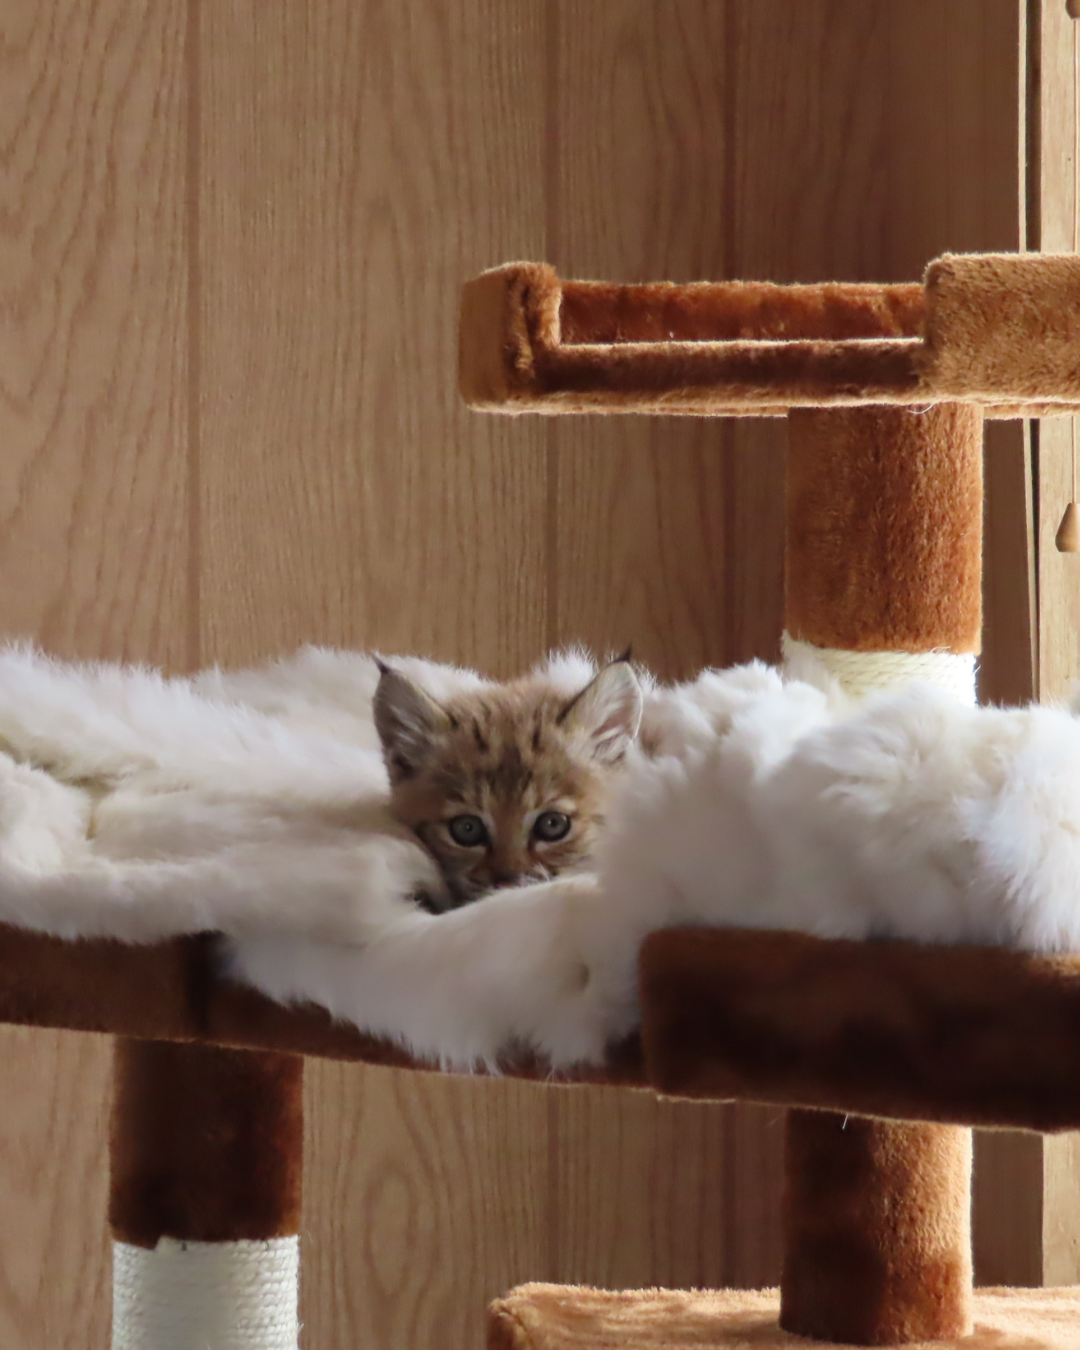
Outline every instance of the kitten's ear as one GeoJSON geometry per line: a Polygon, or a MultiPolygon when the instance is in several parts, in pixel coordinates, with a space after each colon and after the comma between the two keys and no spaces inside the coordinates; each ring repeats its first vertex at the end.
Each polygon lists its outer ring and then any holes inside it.
{"type": "Polygon", "coordinates": [[[643,708],[643,695],[640,683],[628,659],[620,659],[604,667],[583,691],[573,699],[563,711],[559,720],[566,727],[580,731],[590,740],[595,757],[603,763],[614,764],[621,760],[638,734],[643,708]]]}
{"type": "Polygon", "coordinates": [[[445,724],[445,716],[435,703],[414,683],[379,661],[380,677],[373,700],[374,721],[380,739],[385,763],[392,782],[412,777],[422,768],[430,756],[434,741],[445,724]]]}

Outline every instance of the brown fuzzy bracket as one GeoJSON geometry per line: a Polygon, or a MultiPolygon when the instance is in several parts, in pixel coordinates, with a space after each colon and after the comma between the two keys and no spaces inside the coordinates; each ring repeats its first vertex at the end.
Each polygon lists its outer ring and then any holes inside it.
{"type": "Polygon", "coordinates": [[[1080,412],[1080,259],[1072,255],[946,255],[929,264],[922,286],[839,283],[782,286],[764,282],[655,283],[636,285],[564,281],[545,263],[512,263],[485,273],[464,286],[460,313],[459,382],[464,399],[474,409],[507,413],[637,412],[712,415],[781,415],[794,407],[839,407],[871,404],[917,406],[950,401],[978,402],[990,417],[1042,416],[1080,412]]]}

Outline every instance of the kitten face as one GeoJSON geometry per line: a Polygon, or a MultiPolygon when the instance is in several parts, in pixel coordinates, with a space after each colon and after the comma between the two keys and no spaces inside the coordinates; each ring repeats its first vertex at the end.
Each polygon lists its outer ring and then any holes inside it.
{"type": "Polygon", "coordinates": [[[373,709],[392,786],[391,807],[396,817],[413,830],[438,863],[457,906],[496,888],[543,880],[587,862],[602,822],[608,787],[639,727],[642,704],[641,688],[628,661],[608,665],[573,699],[556,692],[542,677],[533,677],[463,695],[441,706],[397,672],[384,667],[373,709]]]}

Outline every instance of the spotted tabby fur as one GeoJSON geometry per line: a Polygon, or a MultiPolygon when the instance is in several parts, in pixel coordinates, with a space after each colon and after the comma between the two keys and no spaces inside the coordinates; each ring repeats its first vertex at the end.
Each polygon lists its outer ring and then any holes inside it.
{"type": "Polygon", "coordinates": [[[494,889],[543,880],[586,864],[603,821],[608,788],[639,728],[643,693],[629,661],[624,658],[606,665],[586,687],[569,699],[538,674],[500,685],[490,685],[439,704],[401,673],[383,665],[374,703],[375,721],[391,781],[393,814],[412,830],[437,862],[455,906],[467,903],[494,889]]]}

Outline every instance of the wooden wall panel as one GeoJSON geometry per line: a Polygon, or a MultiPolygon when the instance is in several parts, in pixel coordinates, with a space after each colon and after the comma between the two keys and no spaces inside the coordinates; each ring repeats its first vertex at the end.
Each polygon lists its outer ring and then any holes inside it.
{"type": "MultiPolygon", "coordinates": [[[[1080,246],[1080,166],[1076,153],[1080,123],[1080,89],[1076,83],[1080,56],[1080,32],[1063,5],[1053,0],[1031,0],[1033,66],[1032,97],[1029,112],[1029,187],[1032,219],[1030,246],[1047,252],[1074,251],[1080,246]]],[[[1072,694],[1080,669],[1080,556],[1057,553],[1054,538],[1065,506],[1075,494],[1074,458],[1079,455],[1077,418],[1044,419],[1037,426],[1039,633],[1039,698],[1060,701],[1072,694]]],[[[1080,1134],[1048,1138],[1043,1149],[1043,1203],[1039,1236],[1047,1282],[1079,1282],[1080,1273],[1080,1134]]]]}
{"type": "MultiPolygon", "coordinates": [[[[1032,155],[1032,246],[1048,252],[1074,251],[1080,242],[1080,201],[1077,196],[1078,168],[1074,159],[1077,121],[1080,116],[1076,83],[1077,21],[1070,19],[1063,5],[1048,1],[1032,6],[1036,22],[1033,38],[1038,50],[1038,79],[1031,111],[1032,155]]],[[[1039,534],[1039,692],[1042,699],[1066,699],[1080,671],[1080,555],[1058,554],[1053,540],[1066,505],[1073,496],[1073,456],[1077,435],[1076,418],[1044,419],[1038,426],[1039,534]]]]}
{"type": "MultiPolygon", "coordinates": [[[[57,654],[186,663],[191,629],[188,591],[186,277],[185,5],[179,0],[52,0],[0,6],[0,161],[3,165],[0,261],[0,633],[34,637],[57,654]]],[[[106,1038],[0,1028],[0,1172],[4,1196],[0,1229],[0,1341],[7,1350],[91,1350],[108,1345],[110,1272],[105,1211],[109,1045],[106,1038]]]]}
{"type": "MultiPolygon", "coordinates": [[[[461,407],[456,388],[456,302],[463,279],[503,258],[544,252],[542,7],[525,0],[353,5],[232,0],[202,8],[200,50],[200,636],[203,661],[244,662],[308,641],[426,653],[508,674],[537,657],[545,641],[548,474],[542,423],[477,417],[461,407]]],[[[302,1297],[305,1344],[323,1350],[365,1343],[383,1350],[478,1344],[485,1303],[510,1283],[547,1274],[547,1105],[542,1093],[520,1087],[312,1064],[308,1071],[307,1234],[302,1297]]]]}
{"type": "MultiPolygon", "coordinates": [[[[730,116],[728,6],[647,1],[583,7],[564,2],[549,5],[548,257],[564,276],[638,280],[724,276],[728,265],[728,120],[730,116]]],[[[560,419],[548,430],[553,476],[551,643],[582,640],[601,650],[626,647],[665,676],[687,676],[706,664],[725,664],[745,637],[728,567],[739,546],[775,527],[764,546],[775,545],[782,502],[774,493],[763,520],[748,519],[749,492],[741,503],[732,488],[741,469],[755,482],[779,463],[756,435],[763,456],[752,465],[730,452],[731,427],[716,420],[617,417],[560,419]]],[[[781,1131],[755,1131],[760,1114],[726,1107],[595,1092],[553,1097],[552,1149],[559,1162],[552,1195],[553,1266],[558,1278],[605,1285],[774,1283],[780,1270],[777,1228],[781,1131]],[[736,1176],[754,1178],[737,1201],[736,1176]],[[746,1143],[732,1167],[737,1137],[746,1143]]],[[[738,573],[745,585],[764,586],[763,603],[751,612],[770,617],[760,654],[776,654],[780,551],[759,571],[760,549],[750,548],[738,573]]]]}
{"type": "Polygon", "coordinates": [[[323,1350],[339,1347],[482,1346],[482,1316],[488,1301],[521,1280],[548,1276],[548,1181],[547,1091],[533,1084],[493,1083],[327,1064],[314,1076],[308,1090],[309,1130],[302,1313],[305,1345],[323,1350]]]}
{"type": "Polygon", "coordinates": [[[79,0],[48,3],[4,5],[0,11],[0,139],[4,152],[4,204],[0,292],[0,626],[5,634],[31,635],[59,654],[154,660],[183,665],[188,653],[185,269],[184,7],[180,0],[110,0],[92,7],[79,0]]]}
{"type": "Polygon", "coordinates": [[[456,389],[456,321],[460,283],[495,259],[543,253],[541,10],[525,0],[476,0],[449,7],[426,0],[399,5],[230,0],[202,9],[200,222],[201,330],[201,636],[204,661],[242,662],[307,641],[428,653],[508,673],[533,657],[544,641],[546,476],[541,425],[469,415],[456,389]]]}

